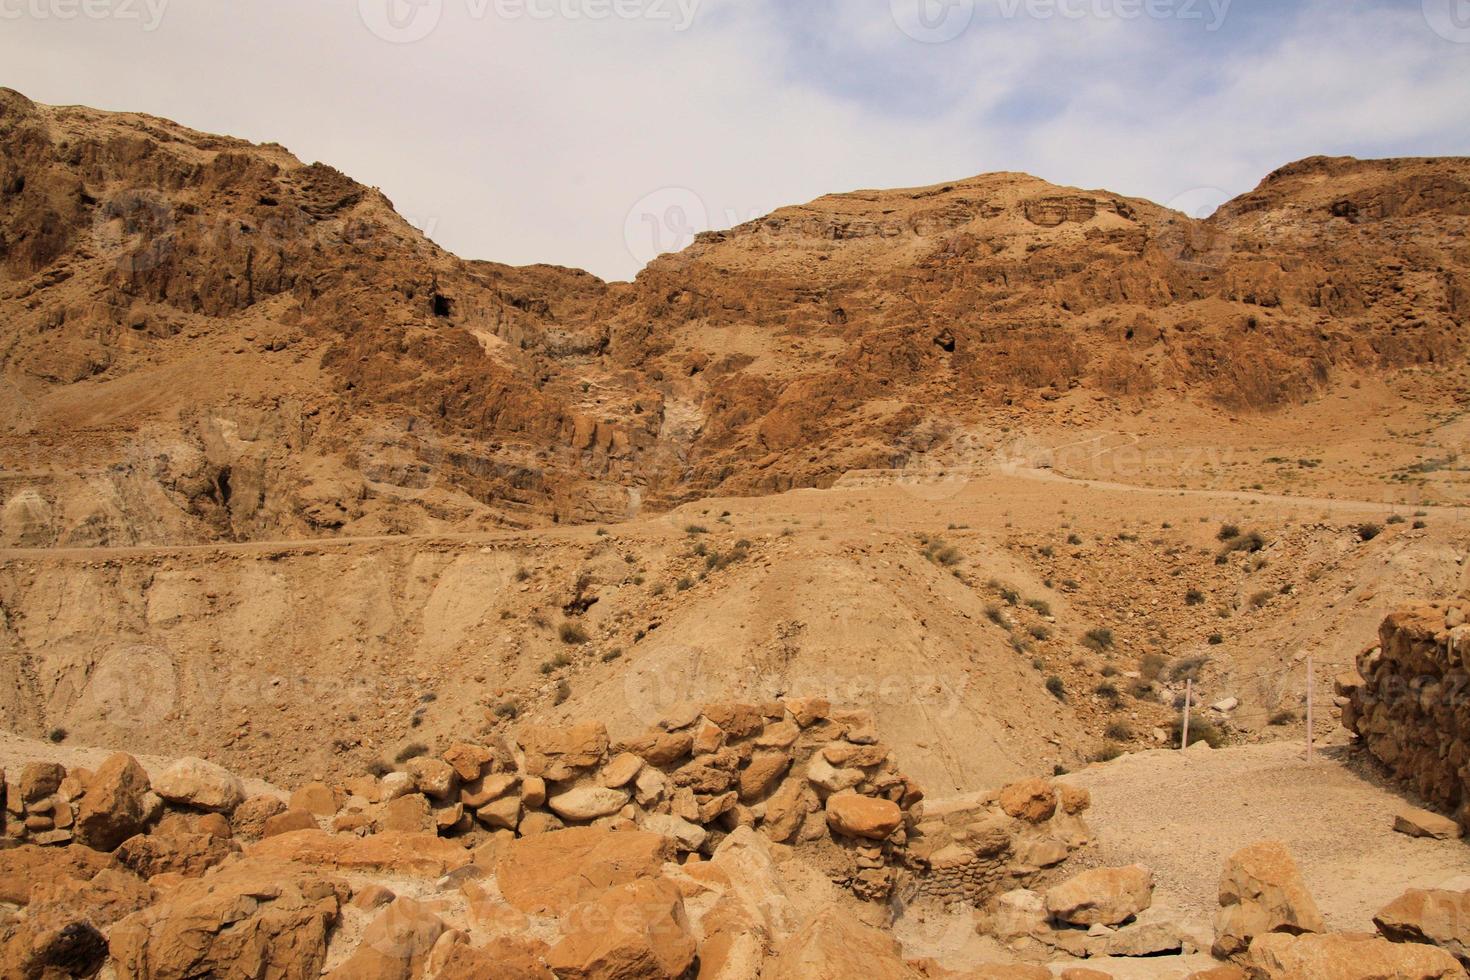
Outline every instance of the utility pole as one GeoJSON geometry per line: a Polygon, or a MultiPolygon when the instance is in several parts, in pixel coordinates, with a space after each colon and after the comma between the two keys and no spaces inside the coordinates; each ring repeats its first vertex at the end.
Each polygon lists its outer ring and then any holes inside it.
{"type": "Polygon", "coordinates": [[[1309,653],[1307,659],[1306,720],[1306,735],[1307,759],[1310,764],[1314,758],[1314,656],[1309,653]]]}
{"type": "Polygon", "coordinates": [[[1187,678],[1186,683],[1186,695],[1183,716],[1180,750],[1188,749],[1189,744],[1189,737],[1190,715],[1192,704],[1192,678],[1187,678]]]}

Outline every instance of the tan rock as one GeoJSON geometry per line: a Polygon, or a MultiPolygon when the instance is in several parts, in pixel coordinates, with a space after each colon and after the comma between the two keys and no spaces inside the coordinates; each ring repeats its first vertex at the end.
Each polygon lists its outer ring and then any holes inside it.
{"type": "Polygon", "coordinates": [[[1100,868],[1082,872],[1045,892],[1046,908],[1052,918],[1074,925],[1120,925],[1152,905],[1153,873],[1141,864],[1118,868],[1100,868]]]}
{"type": "Polygon", "coordinates": [[[797,724],[802,728],[807,728],[819,721],[825,720],[829,717],[831,710],[831,705],[829,700],[822,698],[793,698],[785,700],[785,706],[791,713],[797,724]]]}
{"type": "Polygon", "coordinates": [[[315,830],[318,826],[317,819],[310,813],[304,810],[290,809],[267,818],[259,835],[262,839],[303,830],[315,830]]]}
{"type": "Polygon", "coordinates": [[[280,835],[246,846],[246,857],[280,860],[345,872],[375,872],[422,877],[440,877],[471,862],[470,853],[459,843],[429,834],[382,832],[366,837],[328,833],[320,830],[305,830],[280,835]]]}
{"type": "Polygon", "coordinates": [[[1450,840],[1459,839],[1463,832],[1459,824],[1454,820],[1429,811],[1409,807],[1405,807],[1396,814],[1393,829],[1408,836],[1441,840],[1450,840]]]}
{"type": "Polygon", "coordinates": [[[414,793],[416,789],[415,779],[410,773],[402,771],[396,771],[384,775],[378,783],[378,795],[380,801],[386,803],[398,798],[414,793]]]}
{"type": "Polygon", "coordinates": [[[694,962],[697,948],[678,890],[663,879],[644,879],[611,888],[590,904],[572,910],[564,926],[564,938],[548,953],[547,964],[556,976],[565,980],[614,980],[622,978],[645,980],[678,980],[694,962]]]}
{"type": "Polygon", "coordinates": [[[465,806],[459,802],[449,806],[434,809],[434,819],[436,830],[441,834],[445,834],[468,827],[465,818],[465,806]]]}
{"type": "Polygon", "coordinates": [[[455,945],[447,954],[433,980],[557,980],[544,963],[549,950],[545,944],[537,940],[519,936],[503,936],[495,939],[481,949],[462,944],[455,945]]]}
{"type": "Polygon", "coordinates": [[[676,859],[673,841],[659,834],[635,831],[618,833],[589,827],[562,830],[519,839],[506,846],[495,871],[501,892],[512,906],[531,915],[562,915],[574,906],[591,901],[607,890],[642,877],[658,877],[664,863],[676,859]]]}
{"type": "Polygon", "coordinates": [[[739,773],[739,797],[742,802],[753,803],[765,797],[780,781],[790,767],[792,760],[787,753],[780,751],[759,751],[753,755],[748,766],[739,773]]]}
{"type": "Polygon", "coordinates": [[[197,832],[213,837],[223,839],[233,839],[233,832],[229,820],[219,813],[207,813],[200,816],[196,823],[197,832]]]}
{"type": "Polygon", "coordinates": [[[724,746],[725,738],[725,732],[713,722],[707,719],[702,719],[695,726],[692,732],[693,739],[692,750],[695,755],[713,754],[718,751],[724,746]]]}
{"type": "Polygon", "coordinates": [[[461,787],[460,800],[465,806],[475,809],[484,806],[509,794],[521,780],[516,774],[496,774],[482,777],[461,787]]]}
{"type": "Polygon", "coordinates": [[[441,756],[455,771],[460,781],[468,783],[483,777],[494,758],[494,753],[486,747],[462,743],[455,743],[441,756]]]}
{"type": "Polygon", "coordinates": [[[1217,958],[1228,959],[1244,954],[1256,936],[1280,932],[1295,934],[1322,932],[1326,926],[1288,850],[1280,842],[1263,842],[1238,850],[1227,861],[1220,885],[1219,898],[1220,908],[1215,917],[1215,941],[1211,950],[1217,958]]]}
{"type": "Polygon", "coordinates": [[[776,791],[766,800],[763,820],[761,826],[762,833],[775,842],[786,843],[796,836],[807,816],[819,807],[814,795],[800,776],[794,775],[784,781],[776,791]]]}
{"type": "Polygon", "coordinates": [[[191,833],[166,836],[152,835],[138,835],[130,838],[117,848],[115,855],[121,864],[144,880],[167,874],[196,878],[240,852],[239,846],[229,839],[223,839],[204,834],[191,833]]]}
{"type": "Polygon", "coordinates": [[[521,783],[521,800],[524,806],[528,808],[540,807],[545,804],[547,797],[547,787],[545,781],[538,777],[525,777],[521,783]]]}
{"type": "Polygon", "coordinates": [[[318,980],[325,959],[328,933],[337,920],[347,886],[314,872],[278,862],[246,860],[223,866],[206,879],[184,881],[162,902],[123,919],[112,928],[108,944],[119,976],[151,980],[174,977],[269,977],[275,980],[318,980]]]}
{"type": "Polygon", "coordinates": [[[836,769],[819,754],[814,754],[808,764],[806,774],[808,781],[814,786],[828,794],[852,789],[862,783],[865,777],[861,770],[853,769],[836,769]]]}
{"type": "Polygon", "coordinates": [[[548,802],[549,808],[563,819],[578,822],[589,821],[617,813],[630,801],[632,795],[625,790],[586,785],[577,787],[551,797],[548,802]]]}
{"type": "Polygon", "coordinates": [[[311,782],[298,789],[291,795],[288,808],[292,810],[301,810],[318,817],[329,818],[335,815],[341,807],[343,801],[340,795],[322,782],[311,782]]]}
{"type": "Polygon", "coordinates": [[[782,721],[767,725],[755,740],[757,747],[779,749],[783,750],[790,749],[800,738],[801,729],[795,722],[787,721],[782,721]]]}
{"type": "Polygon", "coordinates": [[[1246,963],[1253,980],[1364,980],[1368,978],[1391,978],[1398,980],[1462,980],[1466,972],[1450,953],[1432,946],[1393,943],[1379,936],[1368,934],[1301,934],[1271,933],[1257,936],[1250,945],[1246,963]]]}
{"type": "Polygon", "coordinates": [[[1407,892],[1389,904],[1374,917],[1374,924],[1385,938],[1398,943],[1427,943],[1444,949],[1465,964],[1470,965],[1470,891],[1422,890],[1415,889],[1407,892]]]}
{"type": "Polygon", "coordinates": [[[269,795],[253,796],[245,801],[230,815],[231,826],[235,836],[247,841],[259,839],[264,833],[266,823],[270,818],[287,811],[286,804],[276,796],[269,795]]]}
{"type": "Polygon", "coordinates": [[[600,778],[601,784],[605,787],[615,789],[625,787],[637,777],[644,766],[643,759],[634,753],[624,752],[613,758],[603,770],[600,778]]]}
{"type": "Polygon", "coordinates": [[[886,840],[902,823],[903,815],[897,804],[885,799],[872,798],[851,793],[838,793],[829,797],[826,803],[826,817],[828,825],[833,831],[846,836],[874,840],[886,840]]]}
{"type": "Polygon", "coordinates": [[[600,764],[606,755],[609,745],[606,729],[602,722],[588,722],[572,726],[531,725],[522,732],[522,743],[525,753],[525,770],[528,775],[559,781],[571,778],[578,770],[591,768],[600,764]]]}
{"type": "Polygon", "coordinates": [[[37,802],[56,793],[67,776],[65,767],[53,762],[33,762],[25,765],[22,769],[17,786],[19,801],[26,804],[37,802]]]}
{"type": "Polygon", "coordinates": [[[427,798],[421,794],[415,793],[405,796],[399,797],[384,805],[379,821],[380,828],[385,831],[408,833],[434,833],[436,829],[434,822],[432,808],[427,798]]]}
{"type": "Polygon", "coordinates": [[[351,903],[354,907],[364,911],[372,911],[390,903],[397,897],[390,889],[375,883],[369,883],[361,886],[353,894],[351,903]]]}
{"type": "Polygon", "coordinates": [[[233,812],[245,799],[243,787],[239,779],[227,770],[201,759],[191,757],[178,760],[157,777],[152,787],[163,799],[198,809],[229,813],[233,812]]]}
{"type": "Polygon", "coordinates": [[[1010,785],[1002,789],[999,796],[999,804],[1008,816],[1032,823],[1040,823],[1050,819],[1057,811],[1057,795],[1055,786],[1047,779],[1035,778],[1010,785]]]}
{"type": "Polygon", "coordinates": [[[445,928],[443,921],[425,906],[411,899],[400,897],[393,900],[367,927],[358,946],[345,963],[325,976],[330,980],[414,980],[419,977],[433,947],[445,928]]]}
{"type": "Polygon", "coordinates": [[[405,771],[413,778],[415,787],[419,793],[440,801],[447,800],[458,789],[458,777],[453,767],[439,758],[419,757],[408,761],[405,765],[405,771]]]}
{"type": "Polygon", "coordinates": [[[917,980],[918,974],[905,963],[900,945],[890,934],[860,923],[843,910],[829,907],[820,912],[804,927],[778,946],[775,957],[767,964],[762,980],[908,980],[917,980]]]}
{"type": "Polygon", "coordinates": [[[757,734],[764,726],[764,716],[759,706],[740,703],[718,703],[704,706],[703,715],[715,725],[729,738],[740,739],[757,734]]]}
{"type": "Polygon", "coordinates": [[[1063,783],[1057,785],[1061,809],[1066,814],[1075,816],[1084,812],[1091,807],[1091,795],[1087,789],[1073,786],[1063,783]]]}
{"type": "Polygon", "coordinates": [[[565,824],[553,814],[541,812],[530,812],[523,815],[517,829],[517,833],[524,837],[555,832],[565,829],[565,824]]]}
{"type": "Polygon", "coordinates": [[[647,831],[671,838],[676,842],[680,850],[687,852],[697,852],[703,846],[708,837],[708,832],[699,825],[670,814],[649,814],[643,818],[643,826],[647,831]]]}
{"type": "Polygon", "coordinates": [[[1001,895],[995,899],[988,919],[989,932],[1002,942],[1007,944],[1017,939],[1048,931],[1050,927],[1044,897],[1040,894],[1031,890],[1019,889],[1001,895]]]}
{"type": "Polygon", "coordinates": [[[110,855],[79,845],[55,848],[26,844],[14,848],[0,849],[0,901],[21,906],[28,904],[33,886],[43,882],[70,879],[89,881],[103,869],[119,867],[110,855]]]}
{"type": "Polygon", "coordinates": [[[148,776],[136,759],[122,752],[108,758],[98,769],[88,783],[77,817],[76,834],[80,841],[99,850],[110,851],[144,829],[145,798],[150,789],[148,776]]]}
{"type": "Polygon", "coordinates": [[[678,731],[666,732],[656,729],[626,742],[623,747],[627,750],[642,757],[648,764],[655,766],[668,766],[690,755],[693,750],[693,737],[690,731],[678,731]]]}
{"type": "Polygon", "coordinates": [[[522,799],[517,796],[507,796],[491,802],[475,811],[476,819],[491,829],[509,830],[514,831],[521,822],[522,808],[522,799]]]}

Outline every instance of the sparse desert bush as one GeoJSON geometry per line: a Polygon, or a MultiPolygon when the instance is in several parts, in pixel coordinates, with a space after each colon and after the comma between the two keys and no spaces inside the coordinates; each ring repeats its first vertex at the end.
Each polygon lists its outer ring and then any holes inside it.
{"type": "Polygon", "coordinates": [[[1005,613],[1003,609],[999,604],[991,603],[986,606],[985,613],[988,619],[996,625],[1003,627],[1007,625],[1005,613]]]}
{"type": "Polygon", "coordinates": [[[694,581],[687,576],[684,576],[679,579],[676,584],[677,590],[681,592],[690,590],[695,585],[694,581]]]}
{"type": "Polygon", "coordinates": [[[554,703],[559,706],[566,701],[571,695],[571,686],[569,681],[564,678],[557,682],[554,694],[554,703]]]}
{"type": "Polygon", "coordinates": [[[685,527],[685,533],[689,535],[701,535],[708,534],[707,528],[697,524],[690,524],[685,527]]]}
{"type": "Polygon", "coordinates": [[[1067,539],[1067,543],[1072,546],[1079,546],[1084,542],[1080,535],[1079,535],[1074,532],[1068,535],[1067,539]]]}
{"type": "Polygon", "coordinates": [[[1389,525],[1397,525],[1406,523],[1407,519],[1403,515],[1395,514],[1386,519],[1386,523],[1389,525]]]}
{"type": "Polygon", "coordinates": [[[624,655],[624,651],[620,648],[614,648],[603,653],[600,660],[604,663],[610,663],[618,660],[624,655]]]}
{"type": "Polygon", "coordinates": [[[1412,527],[1415,530],[1425,530],[1428,526],[1426,522],[1422,520],[1417,520],[1413,522],[1412,527]]]}
{"type": "Polygon", "coordinates": [[[1380,525],[1373,523],[1365,523],[1358,526],[1356,530],[1358,538],[1364,542],[1372,541],[1382,533],[1383,529],[1380,525]]]}
{"type": "Polygon", "coordinates": [[[1101,670],[1101,675],[1105,678],[1110,678],[1119,676],[1120,672],[1118,668],[1111,664],[1107,664],[1101,670]]]}
{"type": "Polygon", "coordinates": [[[47,734],[47,739],[54,744],[58,744],[63,742],[68,738],[68,733],[66,729],[62,727],[54,727],[47,734]]]}
{"type": "MultiPolygon", "coordinates": [[[[1223,732],[1212,720],[1192,713],[1190,721],[1188,745],[1204,742],[1212,748],[1219,748],[1225,745],[1226,740],[1223,732]]],[[[1181,715],[1173,721],[1171,728],[1171,745],[1177,748],[1180,743],[1183,725],[1183,720],[1181,715]]]]}
{"type": "Polygon", "coordinates": [[[1225,640],[1222,634],[1218,633],[1212,633],[1208,639],[1208,643],[1213,646],[1223,645],[1225,640]]]}
{"type": "Polygon", "coordinates": [[[1051,630],[1046,626],[1042,624],[1035,624],[1030,627],[1029,631],[1032,637],[1040,641],[1048,640],[1051,636],[1051,630]]]}
{"type": "Polygon", "coordinates": [[[1295,712],[1290,710],[1283,710],[1275,713],[1270,717],[1269,724],[1276,727],[1284,727],[1292,724],[1297,720],[1297,716],[1295,712]]]}
{"type": "Polygon", "coordinates": [[[1249,600],[1251,605],[1256,608],[1264,608],[1270,601],[1274,597],[1275,593],[1269,590],[1263,590],[1253,594],[1249,600]]]}
{"type": "Polygon", "coordinates": [[[1208,658],[1202,657],[1192,657],[1176,661],[1170,669],[1170,677],[1172,681],[1177,682],[1188,680],[1198,681],[1203,667],[1208,663],[1208,658]]]}
{"type": "Polygon", "coordinates": [[[428,747],[422,743],[410,743],[401,749],[395,756],[395,762],[399,764],[405,763],[413,759],[428,755],[429,751],[428,747]]]}
{"type": "Polygon", "coordinates": [[[532,576],[528,569],[522,567],[517,569],[515,576],[516,582],[523,582],[527,580],[532,576]]]}
{"type": "Polygon", "coordinates": [[[391,766],[381,760],[374,760],[367,764],[365,768],[367,773],[377,778],[381,778],[389,773],[393,771],[391,766]]]}
{"type": "Polygon", "coordinates": [[[1240,528],[1236,525],[1227,523],[1221,526],[1216,536],[1218,541],[1225,542],[1231,541],[1240,537],[1242,532],[1240,528]]]}
{"type": "Polygon", "coordinates": [[[1242,534],[1239,534],[1225,541],[1224,546],[1217,558],[1217,562],[1222,558],[1227,558],[1231,553],[1242,552],[1255,553],[1264,549],[1266,545],[1265,537],[1258,531],[1253,530],[1242,534]]]}
{"type": "Polygon", "coordinates": [[[513,700],[507,700],[497,705],[493,710],[494,715],[498,718],[505,720],[513,720],[519,717],[520,711],[519,704],[513,700]]]}
{"type": "Polygon", "coordinates": [[[1113,742],[1108,742],[1090,755],[1088,760],[1092,763],[1107,763],[1115,760],[1124,754],[1124,748],[1113,742]]]}
{"type": "Polygon", "coordinates": [[[1104,700],[1115,706],[1121,702],[1121,694],[1115,685],[1109,682],[1102,682],[1095,689],[1095,693],[1104,700]]]}
{"type": "Polygon", "coordinates": [[[1105,733],[1107,738],[1116,742],[1129,742],[1135,737],[1132,729],[1126,722],[1116,721],[1109,724],[1105,733]]]}
{"type": "Polygon", "coordinates": [[[1088,631],[1083,638],[1083,644],[1092,649],[1098,651],[1109,649],[1114,645],[1114,636],[1111,629],[1100,627],[1088,631]]]}
{"type": "Polygon", "coordinates": [[[1147,653],[1140,658],[1139,671],[1142,677],[1148,680],[1156,680],[1161,676],[1167,664],[1167,659],[1160,653],[1147,653]]]}
{"type": "Polygon", "coordinates": [[[1191,588],[1186,594],[1185,599],[1186,604],[1190,606],[1197,606],[1203,604],[1206,598],[1203,592],[1198,589],[1191,588]]]}
{"type": "Polygon", "coordinates": [[[1138,700],[1147,700],[1152,699],[1155,693],[1155,687],[1150,681],[1142,679],[1138,679],[1131,684],[1129,692],[1131,696],[1138,700]]]}
{"type": "Polygon", "coordinates": [[[1051,616],[1051,607],[1047,601],[1039,599],[1026,600],[1026,605],[1042,616],[1051,616]]]}
{"type": "Polygon", "coordinates": [[[1054,558],[1055,550],[1051,545],[1039,547],[1039,554],[1046,558],[1054,558]]]}
{"type": "Polygon", "coordinates": [[[1066,696],[1065,683],[1060,677],[1054,675],[1047,678],[1045,684],[1047,691],[1059,700],[1065,700],[1066,696]]]}
{"type": "Polygon", "coordinates": [[[575,623],[565,622],[560,627],[558,635],[562,642],[569,645],[579,645],[587,643],[590,638],[584,629],[575,623]]]}

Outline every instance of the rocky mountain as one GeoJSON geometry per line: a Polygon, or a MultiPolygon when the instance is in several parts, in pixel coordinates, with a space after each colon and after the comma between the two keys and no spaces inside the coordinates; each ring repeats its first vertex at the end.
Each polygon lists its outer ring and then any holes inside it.
{"type": "Polygon", "coordinates": [[[0,543],[73,546],[350,536],[616,520],[710,494],[745,495],[830,485],[848,471],[909,466],[917,459],[972,458],[1016,428],[1152,409],[1278,414],[1362,376],[1384,381],[1430,411],[1464,391],[1465,323],[1470,303],[1470,162],[1460,159],[1368,161],[1314,158],[1284,168],[1204,222],[1119,194],[1057,187],[1021,174],[992,174],[930,188],[834,194],[698,240],[687,251],[658,258],[630,285],[554,267],[513,268],[449,256],[400,218],[385,197],[324,164],[304,164],[279,147],[202,134],[150,116],[38,105],[7,89],[0,98],[0,351],[6,383],[0,397],[0,543]]]}

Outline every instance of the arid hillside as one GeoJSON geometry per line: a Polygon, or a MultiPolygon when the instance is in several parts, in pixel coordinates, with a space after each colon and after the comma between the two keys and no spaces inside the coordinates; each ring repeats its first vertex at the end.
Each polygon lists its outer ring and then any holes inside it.
{"type": "Polygon", "coordinates": [[[6,90],[0,109],[0,542],[16,546],[170,544],[480,530],[620,520],[712,494],[749,495],[832,485],[850,471],[987,464],[1020,444],[1052,446],[1144,427],[1142,469],[1173,469],[1161,484],[1251,489],[1284,468],[1296,488],[1406,501],[1464,499],[1457,454],[1464,440],[1466,310],[1470,307],[1470,164],[1463,159],[1371,161],[1317,158],[1284,168],[1206,221],[1106,192],[1057,187],[1021,174],[994,174],[923,189],[835,194],[699,240],[689,250],[657,259],[632,284],[609,284],[576,270],[467,262],[441,251],[401,219],[383,196],[322,163],[305,165],[282,148],[203,134],[148,116],[42,106],[6,90]],[[1235,461],[1183,468],[1174,431],[1211,445],[1292,443],[1301,419],[1312,418],[1313,452],[1264,454],[1272,473],[1235,461]],[[1362,471],[1364,440],[1384,457],[1362,471]],[[1314,422],[1352,419],[1338,434],[1314,422]]]}

